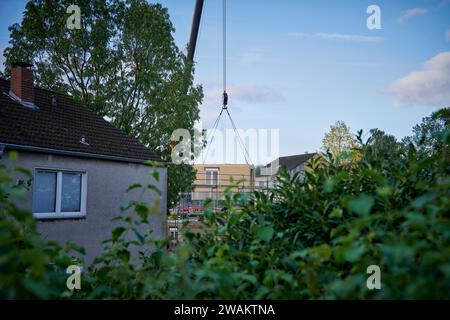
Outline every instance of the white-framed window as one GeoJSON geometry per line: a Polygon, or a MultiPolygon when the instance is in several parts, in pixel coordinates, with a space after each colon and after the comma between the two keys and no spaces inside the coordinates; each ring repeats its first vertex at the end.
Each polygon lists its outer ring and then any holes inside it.
{"type": "Polygon", "coordinates": [[[178,228],[176,227],[172,227],[171,226],[170,231],[171,240],[178,240],[178,228]]]}
{"type": "Polygon", "coordinates": [[[83,171],[67,170],[45,169],[36,168],[34,172],[33,190],[32,211],[34,216],[39,219],[77,218],[86,216],[87,180],[87,173],[83,171]]]}
{"type": "Polygon", "coordinates": [[[205,168],[205,184],[208,185],[218,185],[219,177],[219,168],[205,168]]]}

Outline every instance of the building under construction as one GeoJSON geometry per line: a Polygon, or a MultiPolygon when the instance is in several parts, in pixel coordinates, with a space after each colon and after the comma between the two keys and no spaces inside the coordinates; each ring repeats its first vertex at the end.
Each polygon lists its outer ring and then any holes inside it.
{"type": "Polygon", "coordinates": [[[201,222],[203,216],[203,212],[206,208],[205,203],[206,198],[211,200],[208,208],[215,210],[224,210],[225,194],[246,193],[252,193],[255,189],[255,172],[253,166],[246,164],[198,164],[194,166],[196,170],[196,178],[191,191],[183,194],[182,198],[176,207],[171,210],[169,220],[169,230],[172,240],[179,241],[179,230],[184,221],[190,221],[189,228],[194,230],[200,220],[201,222]]]}
{"type": "Polygon", "coordinates": [[[185,193],[175,210],[179,213],[193,214],[204,209],[204,201],[211,198],[211,207],[217,210],[222,210],[225,197],[226,192],[233,194],[236,193],[250,193],[254,191],[255,187],[255,178],[253,166],[246,164],[198,164],[194,166],[196,173],[196,179],[190,192],[185,193]]]}
{"type": "Polygon", "coordinates": [[[194,231],[198,229],[200,220],[202,220],[203,212],[206,208],[204,202],[207,199],[211,199],[208,209],[223,210],[225,201],[225,194],[248,193],[255,191],[267,192],[277,184],[277,177],[282,166],[292,176],[297,173],[301,179],[305,170],[305,164],[310,160],[316,156],[316,153],[301,154],[276,158],[271,162],[264,166],[255,169],[252,165],[246,164],[202,164],[194,165],[197,172],[195,181],[191,191],[183,195],[182,199],[176,207],[172,209],[169,221],[169,228],[170,234],[173,240],[178,241],[178,236],[180,227],[185,220],[190,221],[189,228],[194,231]]]}

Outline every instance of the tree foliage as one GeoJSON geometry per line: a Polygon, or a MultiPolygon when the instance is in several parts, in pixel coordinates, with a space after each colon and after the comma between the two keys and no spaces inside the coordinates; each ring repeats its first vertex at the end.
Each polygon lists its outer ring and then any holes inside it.
{"type": "MultiPolygon", "coordinates": [[[[33,0],[27,3],[21,24],[15,24],[10,27],[10,46],[5,49],[7,74],[13,62],[18,60],[32,63],[35,67],[36,82],[38,86],[55,91],[69,94],[89,107],[100,115],[108,117],[113,125],[132,136],[164,158],[170,159],[170,136],[175,129],[182,128],[189,130],[192,134],[195,121],[199,119],[199,105],[203,97],[202,88],[193,84],[193,66],[175,44],[172,34],[174,29],[169,17],[168,10],[159,4],[151,4],[143,0],[131,0],[125,1],[113,0],[77,1],[81,14],[81,29],[70,30],[65,26],[70,14],[65,11],[74,2],[66,0],[55,1],[33,0]]],[[[193,169],[189,166],[171,166],[171,188],[168,196],[176,198],[181,186],[190,185],[194,180],[181,181],[179,177],[192,177],[193,169]],[[191,174],[183,174],[187,169],[191,174]]]]}
{"type": "Polygon", "coordinates": [[[336,121],[334,125],[330,126],[330,132],[326,133],[322,141],[322,148],[324,152],[330,151],[332,155],[336,156],[340,154],[345,151],[349,151],[356,146],[355,140],[350,132],[350,128],[346,125],[344,121],[336,121]]]}
{"type": "Polygon", "coordinates": [[[413,131],[413,135],[403,139],[403,144],[412,144],[416,148],[424,152],[434,152],[440,149],[440,143],[442,136],[450,126],[450,108],[444,108],[436,112],[435,112],[430,116],[423,118],[421,123],[414,126],[413,131]]]}
{"type": "Polygon", "coordinates": [[[387,135],[384,131],[377,129],[371,129],[369,133],[369,137],[368,142],[370,145],[372,150],[371,157],[382,159],[383,158],[388,158],[392,155],[397,155],[399,151],[403,148],[403,144],[397,141],[397,139],[392,135],[387,135]]]}

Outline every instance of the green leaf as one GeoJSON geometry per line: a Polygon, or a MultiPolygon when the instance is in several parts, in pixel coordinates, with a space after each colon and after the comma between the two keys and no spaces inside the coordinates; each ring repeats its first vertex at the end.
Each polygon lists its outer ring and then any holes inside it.
{"type": "Polygon", "coordinates": [[[147,206],[145,204],[139,203],[137,204],[136,204],[134,209],[137,214],[139,215],[142,220],[147,220],[149,214],[149,210],[147,206]]]}
{"type": "Polygon", "coordinates": [[[327,179],[324,183],[324,192],[327,193],[331,193],[333,191],[334,183],[333,179],[331,177],[327,179]]]}
{"type": "Polygon", "coordinates": [[[370,212],[374,204],[374,199],[370,196],[366,195],[362,195],[354,199],[350,200],[348,206],[349,210],[350,210],[360,215],[368,215],[370,212]]]}
{"type": "Polygon", "coordinates": [[[340,208],[334,208],[330,214],[328,215],[332,218],[341,218],[343,215],[343,210],[340,208]]]}
{"type": "Polygon", "coordinates": [[[311,252],[312,252],[318,255],[322,258],[326,260],[328,260],[330,257],[332,252],[331,249],[328,245],[324,244],[325,245],[318,246],[311,248],[311,252]]]}
{"type": "Polygon", "coordinates": [[[9,159],[13,161],[17,160],[18,156],[18,155],[17,151],[13,151],[15,150],[9,152],[9,159]]]}
{"type": "Polygon", "coordinates": [[[137,204],[136,203],[135,201],[130,201],[120,206],[120,210],[122,211],[126,211],[137,204]]]}
{"type": "Polygon", "coordinates": [[[29,278],[26,278],[22,280],[22,282],[24,287],[38,298],[41,299],[48,299],[50,295],[50,291],[48,287],[43,283],[41,283],[33,279],[29,278]]]}
{"type": "Polygon", "coordinates": [[[426,203],[431,202],[435,197],[434,195],[430,194],[426,194],[414,199],[412,203],[414,207],[419,208],[423,207],[426,203]]]}
{"type": "Polygon", "coordinates": [[[22,167],[18,166],[20,167],[16,167],[15,166],[14,171],[21,173],[30,178],[32,177],[31,171],[29,169],[22,167]]]}
{"type": "Polygon", "coordinates": [[[132,229],[134,233],[138,239],[141,244],[143,244],[145,241],[145,237],[135,228],[132,229]]]}
{"type": "Polygon", "coordinates": [[[137,183],[130,185],[126,190],[126,192],[128,192],[134,189],[141,188],[142,188],[142,185],[138,183],[137,183]]]}
{"type": "Polygon", "coordinates": [[[122,261],[127,263],[130,259],[130,253],[129,251],[125,249],[122,249],[117,252],[118,257],[122,260],[122,261]]]}
{"type": "Polygon", "coordinates": [[[113,241],[117,241],[119,238],[126,230],[124,227],[118,227],[114,229],[113,228],[112,235],[112,239],[113,241]]]}
{"type": "Polygon", "coordinates": [[[304,258],[308,255],[309,251],[307,249],[303,249],[305,250],[296,251],[292,253],[289,257],[292,259],[301,258],[303,259],[304,258]]]}
{"type": "Polygon", "coordinates": [[[66,248],[69,250],[73,250],[85,256],[86,252],[84,247],[77,244],[73,242],[68,241],[66,244],[66,248]]]}
{"type": "Polygon", "coordinates": [[[240,273],[239,276],[239,278],[243,280],[243,281],[247,281],[253,284],[254,285],[258,284],[257,283],[257,278],[253,275],[245,273],[240,273]]]}
{"type": "Polygon", "coordinates": [[[147,187],[150,190],[154,190],[157,194],[162,195],[162,193],[160,189],[155,186],[151,184],[148,184],[147,187]]]}
{"type": "Polygon", "coordinates": [[[365,245],[361,244],[355,244],[351,246],[345,251],[345,259],[348,261],[353,263],[359,260],[362,255],[364,254],[365,250],[366,250],[365,245]]]}
{"type": "Polygon", "coordinates": [[[160,177],[160,173],[158,171],[154,170],[152,173],[153,178],[157,181],[159,181],[160,177]]]}
{"type": "Polygon", "coordinates": [[[274,232],[273,228],[269,226],[262,226],[264,227],[259,227],[256,234],[257,236],[261,241],[268,242],[272,239],[274,232]]]}

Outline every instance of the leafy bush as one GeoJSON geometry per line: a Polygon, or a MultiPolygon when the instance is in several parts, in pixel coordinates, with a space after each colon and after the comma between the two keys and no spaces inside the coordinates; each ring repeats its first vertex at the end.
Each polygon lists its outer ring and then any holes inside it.
{"type": "Polygon", "coordinates": [[[418,152],[412,147],[394,148],[388,157],[374,157],[374,142],[371,138],[365,145],[360,141],[359,156],[361,160],[357,162],[332,157],[316,158],[310,163],[304,180],[283,174],[277,186],[270,195],[256,193],[254,199],[240,212],[232,209],[222,214],[208,213],[209,228],[212,232],[193,238],[193,259],[201,266],[195,270],[216,286],[203,291],[196,297],[209,298],[390,298],[450,298],[450,245],[449,192],[450,188],[448,146],[450,136],[448,131],[444,141],[447,149],[430,157],[418,152]],[[382,290],[368,290],[366,286],[366,268],[371,265],[378,265],[381,269],[382,290]]]}

